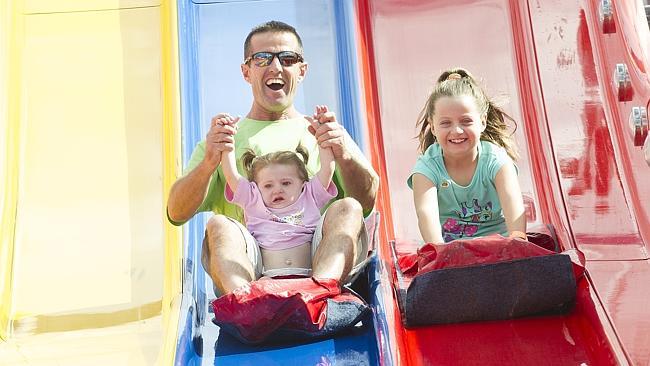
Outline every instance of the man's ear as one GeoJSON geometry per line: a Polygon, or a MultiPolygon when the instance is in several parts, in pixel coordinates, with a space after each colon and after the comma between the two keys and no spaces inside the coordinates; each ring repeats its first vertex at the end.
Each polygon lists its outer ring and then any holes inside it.
{"type": "Polygon", "coordinates": [[[244,79],[245,80],[249,83],[251,83],[250,78],[250,74],[249,76],[250,70],[250,66],[246,64],[242,64],[240,65],[242,74],[244,79]]]}
{"type": "Polygon", "coordinates": [[[298,77],[298,81],[301,82],[302,82],[306,75],[308,68],[308,63],[304,62],[300,65],[300,71],[298,77]]]}

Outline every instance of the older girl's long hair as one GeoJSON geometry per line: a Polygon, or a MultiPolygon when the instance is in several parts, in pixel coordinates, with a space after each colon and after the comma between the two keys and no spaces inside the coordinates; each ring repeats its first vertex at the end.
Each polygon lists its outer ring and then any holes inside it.
{"type": "Polygon", "coordinates": [[[486,127],[480,136],[481,140],[488,141],[503,147],[512,159],[516,160],[518,156],[512,136],[517,127],[516,122],[491,100],[468,71],[462,68],[453,68],[442,73],[439,77],[423,109],[419,114],[416,126],[421,126],[418,136],[420,153],[424,153],[429,146],[437,141],[431,130],[431,126],[436,101],[442,97],[457,97],[468,95],[472,97],[476,102],[482,117],[485,116],[486,127]],[[507,121],[511,121],[514,125],[514,129],[511,133],[507,121]]]}

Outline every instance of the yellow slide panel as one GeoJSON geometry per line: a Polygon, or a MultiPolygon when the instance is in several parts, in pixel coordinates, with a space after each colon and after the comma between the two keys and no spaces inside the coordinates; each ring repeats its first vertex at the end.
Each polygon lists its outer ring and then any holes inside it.
{"type": "Polygon", "coordinates": [[[2,223],[0,238],[0,337],[1,365],[86,365],[148,365],[171,361],[177,325],[176,296],[180,291],[180,233],[165,222],[165,197],[178,169],[178,110],[176,52],[175,3],[139,0],[123,1],[88,1],[2,0],[1,90],[0,139],[3,152],[0,158],[2,223]]]}
{"type": "Polygon", "coordinates": [[[14,46],[15,32],[9,32],[14,26],[11,2],[4,0],[0,0],[0,216],[0,339],[5,339],[6,335],[4,329],[9,322],[9,313],[11,298],[10,288],[13,253],[13,244],[15,220],[17,179],[17,161],[14,157],[17,150],[17,124],[16,109],[8,106],[18,106],[17,98],[16,77],[11,77],[19,72],[19,63],[8,56],[18,48],[14,46]]]}
{"type": "Polygon", "coordinates": [[[91,11],[124,9],[142,7],[150,7],[162,5],[160,0],[55,0],[24,0],[24,14],[30,14],[60,12],[91,11]]]}

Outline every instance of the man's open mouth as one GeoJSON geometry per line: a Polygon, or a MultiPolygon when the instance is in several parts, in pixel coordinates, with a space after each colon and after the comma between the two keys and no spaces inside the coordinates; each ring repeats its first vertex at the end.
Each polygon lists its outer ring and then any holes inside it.
{"type": "Polygon", "coordinates": [[[284,86],[285,84],[283,80],[278,78],[274,78],[266,81],[266,86],[275,91],[281,90],[284,86]]]}

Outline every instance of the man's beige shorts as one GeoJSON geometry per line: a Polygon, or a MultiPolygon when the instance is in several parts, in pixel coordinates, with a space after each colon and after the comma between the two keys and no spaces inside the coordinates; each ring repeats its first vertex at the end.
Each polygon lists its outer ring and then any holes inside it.
{"type": "MultiPolygon", "coordinates": [[[[246,244],[246,251],[248,258],[252,265],[257,280],[263,276],[269,277],[293,275],[311,276],[311,269],[299,268],[289,268],[277,269],[265,271],[263,265],[262,257],[259,245],[256,240],[245,227],[238,221],[229,217],[227,218],[238,227],[243,237],[246,244]]],[[[347,278],[345,284],[351,283],[358,275],[368,262],[368,233],[366,223],[364,220],[358,240],[360,246],[354,266],[347,278]]],[[[316,228],[312,241],[312,259],[322,239],[322,228],[327,211],[321,217],[316,228]]],[[[214,292],[218,295],[216,287],[214,292]]],[[[369,218],[374,217],[371,214],[369,218]]]]}

